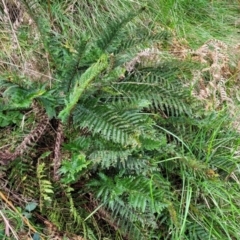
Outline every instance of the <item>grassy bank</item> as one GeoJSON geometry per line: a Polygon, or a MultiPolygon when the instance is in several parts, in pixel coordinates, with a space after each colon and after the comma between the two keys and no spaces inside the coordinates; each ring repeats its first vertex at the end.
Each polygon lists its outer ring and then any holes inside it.
{"type": "Polygon", "coordinates": [[[88,239],[192,239],[238,239],[240,234],[238,225],[240,213],[239,209],[239,84],[240,50],[238,41],[240,29],[239,18],[240,5],[238,1],[173,0],[167,1],[110,1],[106,0],[88,1],[6,1],[0,2],[0,47],[0,185],[0,238],[5,239],[88,239]]]}

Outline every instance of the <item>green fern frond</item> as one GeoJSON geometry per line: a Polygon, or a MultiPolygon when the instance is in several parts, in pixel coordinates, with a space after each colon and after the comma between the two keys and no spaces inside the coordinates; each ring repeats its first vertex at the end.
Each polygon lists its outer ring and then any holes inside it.
{"type": "MultiPolygon", "coordinates": [[[[116,167],[116,169],[124,175],[134,175],[134,176],[138,175],[142,174],[141,175],[145,176],[150,173],[149,172],[158,170],[157,169],[157,167],[153,166],[151,166],[150,161],[146,156],[141,156],[141,154],[137,155],[128,157],[127,161],[118,161],[116,167]]],[[[134,155],[133,153],[132,155],[134,155]]]]}
{"type": "Polygon", "coordinates": [[[53,187],[52,183],[48,180],[46,174],[45,163],[43,162],[41,163],[39,163],[36,170],[37,170],[37,176],[39,191],[39,203],[40,211],[42,211],[44,206],[50,204],[52,200],[52,197],[54,193],[53,187]]]}
{"type": "Polygon", "coordinates": [[[125,63],[125,61],[120,60],[123,56],[121,55],[126,54],[127,50],[128,52],[128,56],[124,55],[129,61],[129,57],[131,57],[134,53],[136,54],[139,49],[136,49],[136,46],[140,46],[143,48],[150,47],[155,44],[153,43],[160,42],[169,41],[171,37],[170,33],[168,31],[164,30],[163,29],[160,33],[154,34],[155,35],[149,33],[146,29],[133,29],[132,32],[132,38],[122,38],[122,40],[121,45],[113,52],[116,56],[117,60],[117,62],[125,63]]]}
{"type": "MultiPolygon", "coordinates": [[[[188,235],[188,239],[191,240],[200,240],[205,238],[209,238],[209,233],[207,232],[205,227],[200,224],[194,223],[189,223],[188,225],[187,223],[188,235]]],[[[212,239],[216,239],[218,238],[214,238],[212,239]]]]}
{"type": "Polygon", "coordinates": [[[149,71],[145,71],[131,75],[123,81],[119,82],[113,82],[112,85],[118,95],[119,96],[113,96],[114,101],[120,101],[121,96],[125,95],[125,100],[128,104],[132,102],[143,101],[143,100],[147,101],[151,103],[150,109],[160,109],[168,115],[178,116],[183,113],[187,114],[191,114],[191,108],[189,107],[190,99],[191,99],[190,94],[188,90],[181,87],[178,82],[177,75],[175,81],[170,81],[162,77],[162,73],[153,69],[150,72],[150,68],[149,71]]]}
{"type": "MultiPolygon", "coordinates": [[[[75,206],[74,200],[71,195],[71,191],[66,191],[69,204],[69,211],[71,215],[71,216],[73,219],[74,224],[76,224],[76,227],[81,227],[79,226],[86,224],[84,223],[82,218],[77,210],[77,208],[75,206]]],[[[84,230],[84,227],[83,228],[84,230]]]]}
{"type": "Polygon", "coordinates": [[[99,164],[101,165],[103,169],[107,169],[111,167],[115,167],[118,162],[122,162],[123,163],[127,161],[128,157],[131,153],[132,152],[128,150],[124,151],[116,151],[107,150],[103,151],[96,151],[89,155],[89,159],[93,161],[95,164],[99,164]]]}
{"type": "MultiPolygon", "coordinates": [[[[87,48],[88,43],[89,39],[87,37],[83,37],[77,41],[79,42],[78,45],[76,47],[76,54],[75,52],[70,55],[71,57],[65,61],[64,60],[65,65],[58,69],[62,69],[64,71],[60,74],[58,73],[56,74],[61,75],[61,79],[62,79],[61,83],[61,87],[65,89],[65,87],[68,93],[71,87],[72,87],[73,81],[78,75],[79,70],[77,69],[81,67],[81,61],[84,55],[87,48]],[[67,85],[67,88],[64,86],[67,85]]],[[[91,60],[94,61],[95,59],[91,60]]]]}
{"type": "Polygon", "coordinates": [[[167,199],[171,198],[171,194],[169,191],[169,184],[157,174],[151,179],[143,176],[133,177],[127,177],[117,176],[113,179],[100,172],[98,180],[92,180],[89,184],[89,186],[96,188],[96,197],[105,203],[108,209],[111,210],[113,219],[118,219],[117,223],[119,224],[125,233],[138,234],[138,236],[144,236],[140,226],[149,227],[156,226],[156,219],[155,215],[156,213],[160,214],[168,205],[164,199],[167,198],[167,199]],[[152,222],[149,222],[150,218],[152,222]]]}
{"type": "Polygon", "coordinates": [[[116,50],[120,44],[121,46],[121,39],[123,39],[122,35],[121,37],[118,35],[122,34],[122,29],[137,16],[146,9],[144,8],[142,8],[135,13],[129,13],[128,15],[121,17],[119,17],[119,19],[110,23],[107,28],[101,36],[102,37],[97,40],[97,47],[103,51],[103,52],[108,51],[106,52],[112,53],[116,50]]]}
{"type": "Polygon", "coordinates": [[[102,71],[106,69],[108,65],[108,60],[106,55],[102,55],[100,59],[94,64],[85,71],[83,75],[81,75],[80,79],[76,81],[75,85],[72,92],[70,93],[69,98],[64,109],[59,113],[59,117],[64,123],[70,114],[70,113],[80,98],[83,92],[88,86],[92,80],[99,75],[102,71]]]}
{"type": "Polygon", "coordinates": [[[150,150],[156,150],[154,149],[158,150],[161,146],[165,146],[166,144],[166,139],[164,135],[160,136],[162,135],[155,136],[157,135],[153,134],[151,135],[153,136],[149,135],[148,137],[146,133],[145,136],[141,137],[140,138],[141,144],[143,149],[150,150]]]}
{"type": "Polygon", "coordinates": [[[150,119],[145,115],[136,111],[127,111],[117,112],[111,109],[111,106],[103,105],[95,105],[96,101],[91,101],[89,98],[88,101],[83,104],[77,106],[75,111],[73,120],[75,124],[83,129],[87,127],[92,134],[100,134],[100,136],[109,141],[112,141],[116,143],[120,143],[123,145],[137,145],[141,143],[138,140],[139,135],[148,127],[143,123],[148,123],[151,125],[150,119]]]}
{"type": "Polygon", "coordinates": [[[37,198],[37,197],[39,193],[38,189],[36,189],[37,182],[35,170],[33,166],[31,161],[22,161],[21,159],[17,159],[11,163],[11,170],[9,175],[8,176],[9,183],[12,189],[17,189],[22,192],[23,196],[33,198],[37,198]]]}

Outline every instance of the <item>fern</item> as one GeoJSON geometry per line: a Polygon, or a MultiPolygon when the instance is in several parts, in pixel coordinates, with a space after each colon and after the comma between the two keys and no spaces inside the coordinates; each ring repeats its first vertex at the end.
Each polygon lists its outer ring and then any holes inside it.
{"type": "Polygon", "coordinates": [[[119,219],[116,224],[120,224],[121,228],[125,234],[136,235],[139,237],[144,234],[143,233],[140,226],[145,227],[150,227],[156,226],[156,222],[155,213],[161,213],[168,205],[162,200],[169,197],[168,188],[169,187],[167,183],[163,183],[163,179],[160,180],[159,176],[156,175],[156,179],[154,179],[154,185],[152,180],[145,177],[131,177],[122,178],[121,176],[117,176],[113,179],[112,179],[101,173],[99,175],[100,179],[96,181],[93,181],[88,185],[92,187],[97,187],[96,196],[104,202],[109,210],[113,213],[112,218],[115,219],[119,219]],[[163,189],[156,188],[155,184],[159,185],[163,189]],[[146,215],[142,215],[143,212],[146,215]],[[151,219],[151,222],[148,221],[151,219]]]}
{"type": "MultiPolygon", "coordinates": [[[[137,101],[143,101],[143,100],[151,102],[151,109],[160,109],[166,112],[167,115],[172,115],[177,116],[183,113],[190,114],[191,108],[188,107],[190,97],[189,93],[185,90],[177,87],[179,83],[175,82],[169,83],[161,76],[161,72],[158,72],[153,69],[153,73],[143,71],[142,73],[138,74],[138,73],[130,75],[129,78],[124,81],[118,83],[114,83],[114,89],[122,95],[127,96],[126,101],[129,103],[137,101]],[[138,79],[136,81],[132,79],[138,79]],[[179,101],[180,98],[183,101],[179,101]]],[[[119,99],[115,97],[116,101],[119,99]]]]}
{"type": "Polygon", "coordinates": [[[85,72],[75,84],[75,85],[71,94],[70,92],[68,103],[67,101],[65,108],[60,112],[59,117],[62,121],[66,121],[67,118],[74,107],[78,101],[81,96],[81,95],[85,89],[94,78],[104,70],[107,66],[107,59],[106,55],[103,55],[98,61],[97,63],[93,65],[85,71],[85,72]]]}
{"type": "MultiPolygon", "coordinates": [[[[70,191],[65,192],[67,193],[67,196],[69,204],[69,211],[72,217],[73,217],[73,221],[76,225],[76,227],[78,227],[82,224],[84,224],[83,220],[79,214],[75,206],[74,201],[71,195],[70,191]]],[[[70,190],[69,188],[68,190],[70,190]]]]}
{"type": "Polygon", "coordinates": [[[78,126],[82,128],[87,128],[94,134],[99,134],[108,141],[112,141],[124,145],[138,145],[138,135],[143,131],[142,126],[149,121],[149,126],[152,122],[147,117],[140,113],[136,111],[128,111],[116,112],[116,109],[112,110],[110,106],[102,105],[96,105],[96,100],[92,101],[89,99],[82,104],[77,106],[76,110],[74,113],[74,123],[78,126]]]}
{"type": "MultiPolygon", "coordinates": [[[[202,239],[202,237],[208,238],[209,235],[205,228],[199,224],[187,224],[190,225],[186,228],[190,229],[188,231],[188,237],[189,235],[188,239],[191,240],[198,240],[202,239]]],[[[212,239],[216,239],[218,238],[214,238],[212,239]]]]}
{"type": "Polygon", "coordinates": [[[89,159],[93,161],[95,164],[99,164],[101,165],[103,169],[107,169],[113,166],[114,168],[118,162],[119,162],[123,163],[127,161],[128,157],[131,153],[132,152],[128,150],[124,151],[117,151],[103,150],[101,151],[96,151],[89,155],[89,159]]]}
{"type": "Polygon", "coordinates": [[[101,49],[103,52],[106,51],[110,53],[114,53],[119,47],[121,44],[121,40],[125,38],[123,36],[119,36],[123,27],[130,22],[143,11],[146,9],[144,8],[142,8],[135,13],[131,13],[125,16],[121,17],[117,20],[109,24],[106,31],[104,31],[104,34],[102,34],[100,39],[98,40],[97,41],[97,47],[101,49]]]}
{"type": "Polygon", "coordinates": [[[15,161],[11,163],[12,167],[12,169],[10,172],[8,177],[10,186],[14,189],[18,189],[22,193],[24,197],[29,198],[36,198],[36,200],[39,193],[39,192],[36,188],[36,184],[37,182],[35,178],[36,174],[35,175],[35,170],[32,165],[32,161],[21,161],[21,159],[16,159],[15,161]]]}
{"type": "MultiPolygon", "coordinates": [[[[40,202],[37,211],[61,231],[79,234],[86,239],[113,239],[117,237],[129,239],[237,239],[239,235],[237,223],[239,219],[238,185],[239,133],[229,129],[231,120],[221,104],[217,112],[209,113],[199,98],[192,97],[194,71],[204,67],[200,64],[192,62],[178,55],[178,46],[182,52],[183,46],[171,37],[170,33],[153,21],[149,22],[148,12],[143,8],[126,14],[116,7],[112,18],[113,9],[110,1],[91,2],[47,1],[21,0],[34,22],[34,27],[27,26],[25,31],[32,30],[31,39],[40,39],[33,51],[41,54],[46,60],[40,68],[36,67],[39,72],[46,68],[48,72],[48,80],[33,78],[26,73],[21,78],[21,68],[10,66],[16,70],[2,75],[0,82],[0,127],[5,129],[1,133],[0,163],[7,165],[2,168],[10,188],[16,191],[26,199],[31,197],[40,202]],[[93,18],[86,22],[87,13],[93,18]],[[110,23],[106,26],[106,14],[110,23]]],[[[214,99],[229,103],[227,85],[223,86],[217,85],[219,97],[214,95],[214,99]]],[[[209,48],[207,55],[201,56],[200,52],[207,48],[204,46],[193,53],[209,64],[209,59],[205,59],[208,54],[216,65],[209,48]]],[[[208,66],[208,74],[204,75],[202,81],[211,79],[215,66],[208,66]]],[[[122,1],[122,6],[127,6],[133,3],[122,1]]],[[[23,50],[28,43],[23,37],[23,50]]],[[[18,36],[26,34],[24,29],[18,36]]],[[[139,3],[134,3],[136,9],[139,3]]],[[[188,58],[192,58],[191,51],[188,58]]]]}
{"type": "Polygon", "coordinates": [[[37,175],[39,190],[39,203],[40,211],[42,211],[45,204],[50,204],[52,200],[52,194],[54,193],[52,184],[51,183],[49,180],[48,181],[44,172],[45,170],[45,163],[39,163],[37,169],[37,175]]]}

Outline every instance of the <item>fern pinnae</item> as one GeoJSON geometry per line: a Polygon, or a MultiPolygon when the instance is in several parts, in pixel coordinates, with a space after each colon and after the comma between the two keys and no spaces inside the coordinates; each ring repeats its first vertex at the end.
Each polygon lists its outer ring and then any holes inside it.
{"type": "Polygon", "coordinates": [[[72,92],[70,93],[69,98],[64,109],[59,113],[59,117],[64,123],[68,117],[80,98],[84,90],[87,88],[91,81],[93,81],[101,72],[107,68],[108,64],[108,58],[104,53],[97,62],[91,66],[81,75],[80,79],[76,81],[75,85],[72,92]]]}
{"type": "Polygon", "coordinates": [[[121,41],[119,41],[119,39],[123,39],[123,37],[119,37],[123,28],[137,16],[147,8],[143,7],[142,7],[135,13],[130,13],[125,16],[119,18],[119,20],[114,21],[110,24],[108,26],[101,36],[101,37],[97,42],[97,47],[101,49],[102,51],[110,53],[114,53],[115,50],[121,45],[121,41]]]}
{"type": "Polygon", "coordinates": [[[96,164],[99,164],[103,167],[101,168],[107,169],[110,167],[115,167],[119,161],[120,162],[123,164],[127,161],[128,157],[131,153],[132,152],[128,150],[124,151],[115,151],[103,150],[101,151],[94,151],[94,152],[90,154],[89,158],[96,164]]]}
{"type": "Polygon", "coordinates": [[[105,209],[103,205],[104,205],[103,203],[101,204],[95,199],[91,193],[90,194],[90,202],[93,207],[93,208],[97,209],[97,215],[109,224],[115,231],[119,230],[119,226],[118,225],[114,220],[111,215],[107,210],[108,209],[105,209]]]}
{"type": "Polygon", "coordinates": [[[52,196],[54,192],[53,189],[52,183],[48,180],[45,172],[46,170],[46,166],[44,162],[40,162],[40,158],[39,157],[37,168],[37,175],[39,190],[40,194],[39,199],[39,203],[40,211],[42,211],[45,205],[45,204],[53,202],[52,201],[52,196]]]}
{"type": "MultiPolygon", "coordinates": [[[[96,107],[91,105],[93,102],[89,100],[88,102],[80,104],[77,107],[74,116],[74,123],[82,129],[87,127],[93,134],[99,134],[103,138],[109,141],[113,141],[114,143],[129,144],[136,142],[136,138],[130,134],[134,134],[134,130],[127,130],[127,128],[131,123],[130,121],[128,122],[124,119],[121,113],[116,113],[116,111],[110,110],[109,111],[109,107],[103,105],[96,107]]],[[[134,111],[133,114],[137,114],[134,111]]]]}
{"type": "MultiPolygon", "coordinates": [[[[78,71],[78,67],[82,58],[83,57],[87,47],[88,43],[88,39],[80,39],[79,42],[80,42],[78,46],[77,47],[77,54],[73,54],[72,58],[73,60],[68,62],[68,66],[66,67],[67,71],[65,74],[64,78],[68,81],[67,85],[67,92],[69,92],[74,79],[77,75],[78,71]]],[[[64,86],[65,82],[63,78],[61,86],[64,86]]]]}

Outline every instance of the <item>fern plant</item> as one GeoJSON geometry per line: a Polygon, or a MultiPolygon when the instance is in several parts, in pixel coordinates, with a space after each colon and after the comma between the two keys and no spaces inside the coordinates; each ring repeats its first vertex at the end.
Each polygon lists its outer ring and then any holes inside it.
{"type": "MultiPolygon", "coordinates": [[[[230,120],[225,110],[214,113],[205,112],[199,102],[192,96],[189,82],[192,77],[191,67],[199,67],[200,64],[180,59],[167,52],[170,47],[171,39],[170,34],[163,28],[158,35],[153,31],[153,27],[147,28],[137,25],[139,18],[149,10],[142,6],[135,14],[130,13],[113,18],[109,25],[99,24],[97,33],[93,34],[89,29],[81,31],[71,27],[77,19],[79,3],[73,4],[73,20],[63,14],[59,7],[65,8],[64,3],[57,3],[25,0],[23,7],[35,23],[34,31],[41,33],[39,43],[43,49],[41,53],[46,55],[51,81],[38,81],[18,76],[10,79],[7,74],[2,74],[0,90],[1,94],[0,123],[4,130],[1,136],[5,145],[0,150],[0,163],[6,165],[3,170],[8,178],[9,188],[20,192],[26,199],[34,198],[38,205],[36,216],[44,223],[48,222],[61,232],[76,234],[85,239],[113,239],[115,235],[127,239],[233,239],[238,237],[237,222],[239,215],[239,204],[236,197],[238,192],[238,144],[239,134],[228,129],[230,120]],[[15,133],[16,136],[11,147],[7,143],[15,133]],[[229,217],[236,220],[234,224],[230,224],[229,217]],[[231,188],[229,192],[224,189],[231,188]]],[[[86,9],[93,7],[93,3],[85,3],[86,9]]],[[[97,8],[104,7],[98,3],[97,8]]]]}

